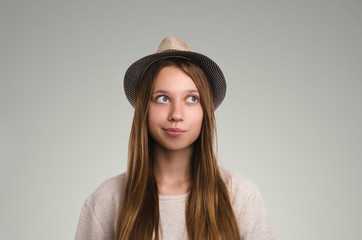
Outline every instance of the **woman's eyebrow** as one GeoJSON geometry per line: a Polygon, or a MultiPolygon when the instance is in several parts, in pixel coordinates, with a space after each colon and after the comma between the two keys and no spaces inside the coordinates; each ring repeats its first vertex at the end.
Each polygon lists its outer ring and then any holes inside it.
{"type": "MultiPolygon", "coordinates": [[[[152,93],[153,94],[157,94],[161,93],[164,94],[168,94],[171,92],[164,90],[157,90],[152,93]]],[[[191,90],[186,90],[182,92],[189,93],[195,93],[199,94],[199,91],[196,89],[189,89],[191,90]]]]}
{"type": "Polygon", "coordinates": [[[165,93],[169,93],[167,91],[163,90],[157,90],[152,93],[152,94],[165,93]]]}
{"type": "Polygon", "coordinates": [[[185,92],[192,93],[198,93],[200,92],[196,89],[191,89],[193,90],[188,90],[185,92]]]}

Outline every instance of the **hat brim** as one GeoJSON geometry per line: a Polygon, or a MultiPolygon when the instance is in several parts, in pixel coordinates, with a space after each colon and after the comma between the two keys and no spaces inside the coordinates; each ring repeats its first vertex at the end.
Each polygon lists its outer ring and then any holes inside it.
{"type": "Polygon", "coordinates": [[[162,52],[148,55],[138,60],[131,65],[127,70],[125,74],[124,81],[124,90],[127,98],[131,105],[135,108],[136,100],[136,88],[139,82],[142,78],[144,73],[148,68],[151,65],[155,62],[161,59],[173,57],[177,57],[189,59],[198,65],[204,72],[210,84],[214,98],[215,102],[215,109],[220,105],[224,98],[226,93],[226,83],[225,78],[221,70],[217,64],[212,60],[206,56],[202,54],[196,52],[176,50],[167,50],[162,52]]]}

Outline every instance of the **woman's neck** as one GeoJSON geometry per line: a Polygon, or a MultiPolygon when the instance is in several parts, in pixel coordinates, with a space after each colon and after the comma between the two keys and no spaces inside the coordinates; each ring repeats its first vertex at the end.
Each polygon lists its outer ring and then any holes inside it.
{"type": "Polygon", "coordinates": [[[156,143],[153,147],[154,171],[159,193],[161,195],[174,195],[183,194],[189,192],[191,183],[191,159],[193,150],[192,145],[188,148],[176,151],[170,151],[161,147],[156,143]]]}

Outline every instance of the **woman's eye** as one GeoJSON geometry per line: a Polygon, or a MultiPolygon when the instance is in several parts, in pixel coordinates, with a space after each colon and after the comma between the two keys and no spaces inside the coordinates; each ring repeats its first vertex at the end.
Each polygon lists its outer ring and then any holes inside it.
{"type": "Polygon", "coordinates": [[[198,98],[195,96],[191,96],[187,98],[186,101],[186,102],[191,103],[197,103],[198,102],[198,98]]]}
{"type": "Polygon", "coordinates": [[[156,98],[156,102],[162,103],[166,103],[170,101],[169,100],[167,96],[160,96],[156,98]]]}

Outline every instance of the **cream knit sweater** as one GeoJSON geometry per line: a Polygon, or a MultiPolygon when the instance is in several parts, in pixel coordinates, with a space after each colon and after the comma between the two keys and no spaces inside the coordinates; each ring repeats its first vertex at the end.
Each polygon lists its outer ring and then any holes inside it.
{"type": "MultiPolygon", "coordinates": [[[[86,199],[82,208],[76,233],[75,240],[113,240],[115,236],[115,229],[120,201],[121,194],[123,190],[125,178],[125,172],[119,175],[105,181],[86,199]]],[[[275,238],[262,197],[256,185],[250,180],[239,174],[230,172],[220,167],[224,180],[229,189],[230,198],[238,222],[241,235],[244,240],[275,240],[275,238]]],[[[188,194],[180,195],[159,195],[159,204],[160,216],[163,238],[165,240],[182,240],[187,239],[187,234],[185,222],[185,205],[188,194]]]]}

